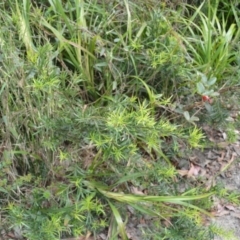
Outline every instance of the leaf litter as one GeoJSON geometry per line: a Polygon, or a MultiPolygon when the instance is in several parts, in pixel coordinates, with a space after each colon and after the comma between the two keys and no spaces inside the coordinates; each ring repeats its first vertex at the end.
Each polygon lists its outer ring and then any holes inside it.
{"type": "MultiPolygon", "coordinates": [[[[178,169],[178,173],[182,176],[196,180],[199,176],[204,183],[207,191],[217,183],[222,183],[230,193],[234,191],[240,192],[240,178],[239,174],[240,170],[240,165],[238,162],[240,155],[240,136],[238,131],[238,140],[234,143],[227,143],[227,134],[223,131],[219,131],[211,129],[207,126],[204,130],[208,136],[208,139],[212,142],[214,147],[202,151],[198,150],[194,150],[191,156],[188,157],[190,164],[188,169],[178,169]]],[[[233,231],[236,237],[240,237],[239,223],[240,225],[240,209],[239,204],[228,202],[227,201],[213,196],[213,208],[211,213],[214,218],[208,220],[218,226],[229,231],[233,231]]],[[[214,240],[224,240],[218,236],[215,236],[214,240]]],[[[240,193],[238,199],[240,202],[240,193]]],[[[231,240],[230,238],[225,240],[231,240]]]]}
{"type": "MultiPolygon", "coordinates": [[[[225,132],[221,130],[216,130],[204,125],[203,129],[208,137],[209,140],[213,145],[203,150],[194,150],[190,153],[186,153],[182,158],[174,158],[174,164],[180,177],[188,179],[188,181],[192,181],[201,184],[208,190],[212,187],[216,186],[217,183],[223,183],[226,189],[230,191],[240,190],[240,177],[238,173],[240,172],[240,165],[237,161],[240,156],[240,136],[238,141],[231,144],[227,142],[227,136],[225,132]],[[202,180],[199,182],[199,178],[202,180]]],[[[207,226],[211,223],[213,223],[222,228],[234,232],[236,236],[240,236],[240,231],[238,227],[240,223],[240,208],[236,204],[228,202],[218,197],[212,197],[213,207],[210,213],[214,218],[211,219],[203,215],[203,224],[207,226]]],[[[143,229],[149,227],[151,224],[152,217],[146,216],[139,218],[135,216],[136,212],[131,206],[127,206],[129,222],[126,225],[126,231],[127,235],[130,240],[139,240],[143,239],[142,233],[143,229]]],[[[146,192],[141,187],[131,186],[130,190],[132,194],[141,195],[146,195],[146,192]]],[[[180,188],[180,192],[185,192],[188,187],[186,183],[184,184],[179,182],[180,188]]],[[[171,225],[171,219],[167,219],[162,221],[163,226],[168,227],[171,225]]],[[[97,239],[102,240],[108,239],[107,234],[101,233],[97,239]]],[[[230,239],[223,239],[215,236],[214,240],[232,240],[230,239]]]]}

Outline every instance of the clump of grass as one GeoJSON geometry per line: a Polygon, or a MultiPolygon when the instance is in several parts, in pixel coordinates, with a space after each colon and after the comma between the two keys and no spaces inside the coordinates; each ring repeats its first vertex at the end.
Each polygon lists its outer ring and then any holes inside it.
{"type": "Polygon", "coordinates": [[[195,12],[188,20],[183,18],[184,27],[181,31],[183,38],[182,38],[190,55],[189,56],[194,63],[194,67],[205,74],[209,77],[215,77],[221,82],[225,74],[229,74],[228,70],[232,69],[231,68],[231,64],[235,61],[235,55],[232,50],[234,45],[233,44],[235,37],[238,37],[238,31],[236,34],[236,25],[233,23],[229,26],[226,21],[225,18],[218,14],[219,4],[219,0],[212,4],[208,1],[207,3],[204,2],[197,8],[194,7],[195,12]],[[207,5],[208,12],[207,10],[206,14],[204,8],[207,5]],[[187,35],[190,37],[185,37],[187,35]],[[187,31],[189,34],[186,34],[187,31]]]}

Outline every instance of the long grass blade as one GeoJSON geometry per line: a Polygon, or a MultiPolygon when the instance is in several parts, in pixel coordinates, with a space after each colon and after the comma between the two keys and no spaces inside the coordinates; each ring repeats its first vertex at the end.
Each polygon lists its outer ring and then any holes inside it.
{"type": "Polygon", "coordinates": [[[120,234],[122,239],[124,240],[128,240],[128,239],[125,229],[125,225],[122,220],[122,218],[119,212],[115,206],[109,201],[108,202],[108,203],[111,209],[113,214],[118,226],[119,234],[120,234]]]}

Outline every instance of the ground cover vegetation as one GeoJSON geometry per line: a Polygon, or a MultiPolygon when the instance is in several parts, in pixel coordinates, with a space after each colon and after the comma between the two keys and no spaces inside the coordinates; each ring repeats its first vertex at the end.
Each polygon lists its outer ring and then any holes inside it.
{"type": "Polygon", "coordinates": [[[128,239],[125,229],[127,222],[127,207],[132,207],[138,216],[147,215],[154,217],[153,224],[143,235],[146,239],[213,239],[213,235],[222,232],[214,226],[203,226],[202,220],[211,210],[211,197],[224,190],[215,187],[205,188],[202,184],[191,186],[182,194],[177,184],[183,180],[171,159],[183,149],[204,148],[208,143],[201,126],[205,123],[215,127],[222,126],[229,129],[229,141],[234,141],[234,130],[236,126],[225,121],[231,108],[237,107],[240,70],[239,38],[240,26],[238,1],[179,1],[175,3],[155,0],[71,0],[67,1],[55,0],[29,1],[10,0],[0,3],[0,105],[1,123],[0,200],[1,234],[9,237],[50,240],[91,235],[96,237],[100,232],[108,232],[110,239],[128,239]]]}

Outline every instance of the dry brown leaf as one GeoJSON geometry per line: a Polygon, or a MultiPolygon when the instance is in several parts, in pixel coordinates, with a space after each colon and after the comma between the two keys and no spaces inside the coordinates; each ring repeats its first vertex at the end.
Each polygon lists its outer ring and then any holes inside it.
{"type": "Polygon", "coordinates": [[[194,174],[195,176],[199,175],[199,174],[202,169],[200,166],[196,165],[195,164],[194,174]]]}
{"type": "Polygon", "coordinates": [[[201,168],[198,166],[191,163],[191,166],[188,172],[187,177],[189,178],[190,177],[197,176],[201,168]]]}
{"type": "Polygon", "coordinates": [[[202,168],[201,167],[200,176],[202,177],[206,176],[207,172],[206,169],[202,168]]]}
{"type": "Polygon", "coordinates": [[[234,206],[232,205],[225,205],[225,208],[231,211],[234,211],[235,213],[236,210],[234,206]]]}
{"type": "Polygon", "coordinates": [[[214,215],[214,216],[219,217],[230,214],[229,211],[225,210],[219,211],[221,212],[217,211],[214,215]]]}
{"type": "MultiPolygon", "coordinates": [[[[5,237],[8,237],[8,239],[18,239],[18,237],[13,233],[9,232],[9,233],[2,235],[5,237]]],[[[4,239],[5,239],[6,238],[4,238],[4,239]]]]}
{"type": "Polygon", "coordinates": [[[216,210],[212,212],[213,216],[219,217],[224,215],[228,215],[229,213],[229,211],[225,209],[223,205],[219,203],[216,205],[216,210]]]}
{"type": "Polygon", "coordinates": [[[182,176],[187,176],[188,178],[199,175],[200,171],[204,170],[203,171],[204,176],[205,174],[207,172],[200,167],[201,166],[195,165],[192,163],[191,162],[191,166],[189,170],[184,170],[186,169],[181,170],[177,170],[178,173],[182,176]]]}
{"type": "Polygon", "coordinates": [[[188,171],[190,170],[177,170],[177,171],[181,176],[185,176],[188,175],[188,171]]]}
{"type": "Polygon", "coordinates": [[[138,190],[138,188],[133,186],[130,188],[132,193],[134,194],[141,195],[145,195],[142,191],[138,190]]]}

